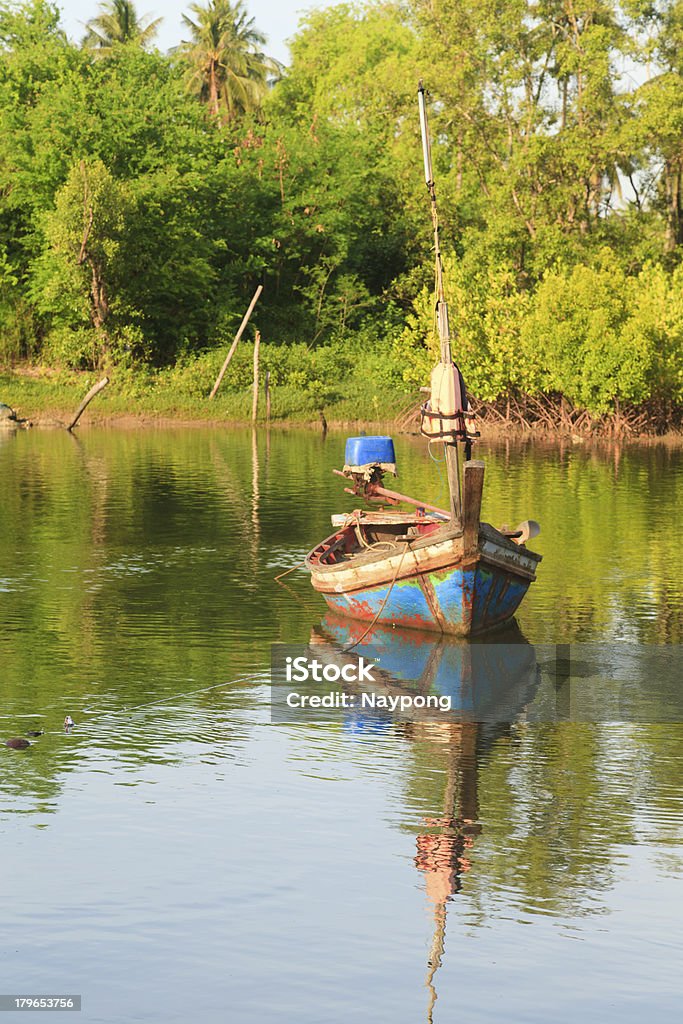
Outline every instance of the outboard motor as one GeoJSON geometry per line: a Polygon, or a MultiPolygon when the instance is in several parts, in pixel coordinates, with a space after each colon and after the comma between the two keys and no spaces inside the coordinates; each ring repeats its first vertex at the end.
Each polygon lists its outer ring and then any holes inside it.
{"type": "Polygon", "coordinates": [[[392,438],[387,436],[361,436],[348,438],[346,443],[343,475],[354,482],[354,493],[372,499],[373,485],[381,485],[385,473],[397,475],[394,445],[392,438]]]}

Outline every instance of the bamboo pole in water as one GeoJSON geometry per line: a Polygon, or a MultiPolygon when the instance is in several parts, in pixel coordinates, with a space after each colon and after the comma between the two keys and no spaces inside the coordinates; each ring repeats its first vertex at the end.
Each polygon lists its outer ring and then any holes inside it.
{"type": "Polygon", "coordinates": [[[109,378],[106,376],[90,389],[79,406],[72,420],[66,428],[69,432],[73,430],[85,409],[90,402],[109,382],[109,378]]]}
{"type": "Polygon", "coordinates": [[[258,410],[259,370],[260,332],[256,330],[255,335],[255,339],[253,363],[253,392],[252,415],[252,422],[256,422],[258,410]]]}
{"type": "Polygon", "coordinates": [[[236,335],[209,397],[210,399],[214,398],[229,364],[233,356],[239,341],[248,323],[254,308],[263,289],[263,285],[259,285],[253,297],[236,335]]]}

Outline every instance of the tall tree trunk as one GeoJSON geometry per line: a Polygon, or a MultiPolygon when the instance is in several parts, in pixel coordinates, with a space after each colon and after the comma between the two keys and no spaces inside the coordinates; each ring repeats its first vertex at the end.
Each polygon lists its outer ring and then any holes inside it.
{"type": "Polygon", "coordinates": [[[216,117],[218,117],[220,112],[219,107],[219,97],[217,79],[216,62],[212,59],[210,66],[209,80],[210,86],[210,104],[216,117]]]}
{"type": "Polygon", "coordinates": [[[457,136],[456,163],[457,172],[456,173],[456,186],[458,194],[462,193],[463,179],[463,134],[462,129],[459,129],[457,136]]]}
{"type": "Polygon", "coordinates": [[[87,257],[91,270],[91,286],[90,301],[91,309],[90,314],[93,325],[100,339],[100,350],[98,354],[98,368],[102,364],[109,351],[109,339],[106,326],[109,310],[107,291],[100,264],[91,257],[87,257]]]}
{"type": "Polygon", "coordinates": [[[109,311],[108,301],[106,287],[102,273],[102,269],[98,262],[88,256],[88,261],[91,268],[92,275],[91,286],[91,317],[94,325],[99,331],[104,327],[109,311]]]}
{"type": "Polygon", "coordinates": [[[108,353],[109,341],[105,325],[109,312],[107,292],[101,263],[92,256],[88,249],[88,245],[94,221],[94,212],[91,199],[85,164],[82,159],[80,166],[83,179],[84,195],[83,219],[84,225],[83,235],[77,259],[78,265],[88,264],[91,270],[90,307],[90,316],[94,327],[100,338],[100,351],[98,355],[97,364],[101,365],[104,356],[108,353]]]}
{"type": "Polygon", "coordinates": [[[683,156],[673,161],[667,161],[665,166],[664,175],[667,209],[667,217],[665,247],[667,252],[671,252],[678,246],[683,244],[683,156]]]}

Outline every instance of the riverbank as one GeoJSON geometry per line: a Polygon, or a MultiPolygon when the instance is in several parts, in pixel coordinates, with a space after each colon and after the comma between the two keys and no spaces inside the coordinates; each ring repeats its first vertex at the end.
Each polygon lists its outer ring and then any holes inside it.
{"type": "MultiPolygon", "coordinates": [[[[115,426],[124,429],[156,427],[249,426],[252,422],[252,388],[220,391],[212,401],[206,388],[185,380],[173,371],[144,372],[114,371],[109,385],[95,398],[84,413],[81,425],[115,426]]],[[[336,390],[318,391],[289,384],[271,389],[270,425],[277,428],[341,429],[363,429],[412,433],[419,432],[419,397],[413,392],[378,386],[374,382],[355,379],[341,382],[336,390]]],[[[538,416],[504,415],[504,406],[493,404],[476,407],[478,428],[484,440],[508,440],[581,445],[629,444],[683,446],[683,432],[675,428],[661,433],[632,429],[616,430],[614,420],[588,421],[585,417],[552,419],[551,415],[538,416]]],[[[0,373],[0,402],[11,406],[24,426],[40,428],[60,427],[68,423],[87,391],[102,375],[92,372],[62,371],[26,366],[0,373]]],[[[257,425],[266,424],[265,395],[260,395],[257,425]]]]}
{"type": "MultiPolygon", "coordinates": [[[[172,371],[134,373],[114,371],[109,373],[110,383],[87,408],[81,423],[126,426],[164,425],[168,426],[245,425],[252,423],[252,390],[249,386],[236,390],[223,389],[211,400],[207,386],[198,387],[196,381],[187,381],[172,371]]],[[[414,398],[408,393],[381,391],[370,382],[360,385],[355,381],[325,392],[305,386],[285,385],[272,388],[270,398],[270,423],[279,427],[313,427],[320,430],[324,425],[344,427],[351,424],[394,423],[414,398]]],[[[57,371],[32,367],[23,367],[0,373],[0,401],[11,407],[26,426],[58,426],[68,421],[88,390],[103,375],[93,372],[57,371]]],[[[257,419],[258,424],[266,423],[266,397],[261,389],[257,419]]]]}

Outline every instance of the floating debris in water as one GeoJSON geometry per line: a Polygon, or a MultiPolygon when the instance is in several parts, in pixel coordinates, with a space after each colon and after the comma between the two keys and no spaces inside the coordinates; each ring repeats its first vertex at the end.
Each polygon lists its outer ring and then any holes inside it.
{"type": "Polygon", "coordinates": [[[64,727],[67,732],[76,725],[73,719],[70,715],[66,715],[64,722],[64,727]]]}
{"type": "Polygon", "coordinates": [[[31,746],[30,742],[26,739],[17,737],[6,740],[5,744],[8,748],[18,750],[22,750],[30,747],[31,746]]]}

